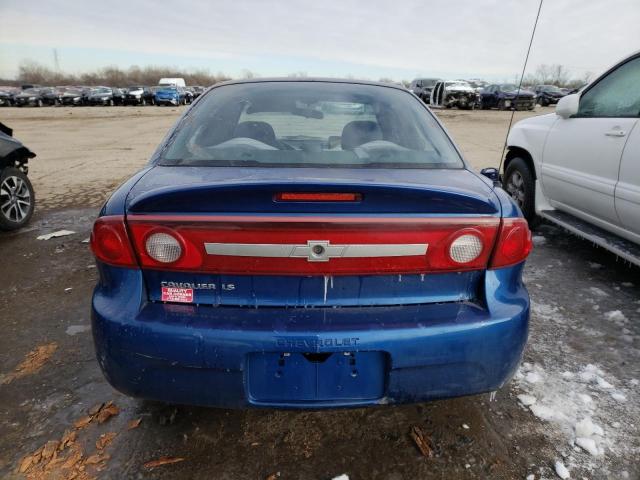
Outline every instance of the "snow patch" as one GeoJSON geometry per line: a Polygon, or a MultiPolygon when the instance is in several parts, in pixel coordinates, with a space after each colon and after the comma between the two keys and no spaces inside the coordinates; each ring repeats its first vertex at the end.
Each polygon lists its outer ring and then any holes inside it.
{"type": "Polygon", "coordinates": [[[555,471],[558,476],[559,477],[564,480],[569,479],[570,475],[569,471],[566,467],[563,462],[559,460],[555,462],[555,471]]]}
{"type": "Polygon", "coordinates": [[[594,439],[582,437],[578,437],[575,441],[575,444],[587,452],[594,456],[598,456],[599,452],[598,448],[594,439]]]}
{"type": "Polygon", "coordinates": [[[517,397],[521,404],[525,406],[530,406],[535,404],[537,400],[535,396],[525,394],[521,394],[517,396],[517,397]]]}
{"type": "Polygon", "coordinates": [[[590,287],[589,290],[592,294],[602,297],[606,297],[610,295],[603,290],[597,287],[590,287]]]}
{"type": "Polygon", "coordinates": [[[624,314],[619,310],[613,310],[615,311],[611,311],[604,313],[604,316],[607,320],[615,322],[617,324],[622,324],[627,322],[628,320],[624,314]]]}

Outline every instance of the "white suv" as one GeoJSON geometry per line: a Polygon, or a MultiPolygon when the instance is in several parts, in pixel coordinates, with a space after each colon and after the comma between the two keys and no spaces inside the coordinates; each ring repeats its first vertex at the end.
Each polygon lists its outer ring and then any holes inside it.
{"type": "Polygon", "coordinates": [[[566,96],[559,101],[555,113],[526,119],[519,122],[511,129],[507,143],[508,149],[503,178],[503,187],[517,202],[530,222],[543,217],[595,242],[634,263],[640,265],[640,124],[640,51],[614,66],[578,93],[566,96]]]}

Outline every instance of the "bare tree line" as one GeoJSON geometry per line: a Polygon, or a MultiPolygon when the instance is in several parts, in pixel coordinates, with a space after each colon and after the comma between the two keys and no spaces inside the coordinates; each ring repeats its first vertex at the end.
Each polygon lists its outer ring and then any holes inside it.
{"type": "MultiPolygon", "coordinates": [[[[186,71],[177,68],[154,66],[141,67],[137,66],[132,66],[127,69],[122,69],[115,66],[105,67],[92,72],[83,73],[77,75],[53,70],[36,62],[29,61],[20,64],[17,80],[0,80],[1,84],[10,85],[30,84],[47,85],[85,85],[89,86],[98,85],[111,87],[133,85],[156,85],[159,79],[165,77],[175,77],[184,78],[187,85],[197,85],[208,86],[231,78],[221,72],[213,74],[205,70],[186,71]]],[[[242,75],[249,78],[255,75],[247,70],[242,75]]]]}
{"type": "MultiPolygon", "coordinates": [[[[123,86],[140,84],[145,85],[155,85],[161,77],[175,77],[184,78],[187,85],[197,85],[208,86],[232,78],[220,72],[215,74],[203,69],[187,71],[176,68],[157,66],[150,66],[144,67],[134,66],[124,69],[114,66],[109,66],[90,72],[79,74],[72,74],[55,70],[33,61],[25,61],[19,67],[19,72],[16,80],[6,80],[0,79],[0,84],[9,85],[31,84],[46,85],[84,85],[123,86]]],[[[543,64],[538,66],[534,72],[524,76],[523,85],[553,84],[561,87],[576,88],[585,84],[592,78],[592,72],[587,72],[582,77],[576,78],[571,76],[571,72],[564,66],[557,64],[549,65],[543,64]]],[[[257,74],[249,70],[243,70],[241,78],[255,78],[257,74]]],[[[299,71],[291,73],[287,76],[302,78],[307,76],[306,72],[299,71]]],[[[380,78],[380,82],[395,83],[391,78],[380,78]]],[[[401,80],[406,87],[410,84],[410,80],[401,80]]]]}
{"type": "Polygon", "coordinates": [[[523,85],[532,85],[551,84],[560,87],[573,88],[577,88],[589,82],[593,76],[592,72],[585,72],[582,77],[576,78],[571,76],[571,72],[567,68],[559,64],[546,65],[548,64],[540,64],[533,73],[526,74],[523,80],[523,85]]]}

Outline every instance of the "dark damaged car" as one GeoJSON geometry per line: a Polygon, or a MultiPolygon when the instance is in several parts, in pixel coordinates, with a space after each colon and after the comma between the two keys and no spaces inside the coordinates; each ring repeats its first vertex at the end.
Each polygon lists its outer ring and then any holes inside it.
{"type": "Polygon", "coordinates": [[[87,99],[87,103],[90,105],[99,105],[108,106],[121,105],[123,104],[124,96],[120,89],[107,87],[98,87],[91,92],[87,99]]]}
{"type": "Polygon", "coordinates": [[[535,87],[535,92],[537,96],[537,102],[542,106],[554,105],[558,103],[558,101],[566,95],[560,88],[554,85],[539,85],[535,87]]]}
{"type": "Polygon", "coordinates": [[[243,80],[215,85],[188,109],[156,151],[147,167],[123,184],[102,207],[90,238],[100,277],[92,299],[92,327],[98,362],[110,384],[129,395],[175,403],[224,407],[329,408],[415,402],[493,391],[502,387],[518,368],[528,332],[529,298],[521,274],[532,243],[526,221],[507,193],[468,166],[430,109],[407,89],[379,83],[315,79],[289,80],[243,80]]]}
{"type": "Polygon", "coordinates": [[[480,108],[485,109],[496,108],[500,110],[507,110],[511,109],[520,110],[534,110],[536,102],[536,94],[533,92],[520,87],[514,84],[493,84],[483,89],[480,94],[480,108]]]}
{"type": "Polygon", "coordinates": [[[0,107],[12,106],[14,104],[14,100],[15,92],[6,90],[0,90],[0,107]]]}
{"type": "Polygon", "coordinates": [[[44,101],[42,95],[42,88],[31,88],[20,91],[13,99],[14,105],[19,107],[30,106],[42,107],[44,105],[44,101]]]}
{"type": "Polygon", "coordinates": [[[78,106],[83,105],[84,101],[84,96],[82,88],[69,88],[60,96],[60,101],[63,106],[78,106]]]}

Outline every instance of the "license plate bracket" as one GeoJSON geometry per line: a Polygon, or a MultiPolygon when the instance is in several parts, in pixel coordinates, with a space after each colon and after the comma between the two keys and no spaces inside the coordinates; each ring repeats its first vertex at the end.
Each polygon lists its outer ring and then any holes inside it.
{"type": "Polygon", "coordinates": [[[271,353],[250,353],[247,363],[247,383],[250,398],[255,401],[265,403],[326,402],[331,401],[361,401],[374,400],[382,397],[385,389],[387,356],[384,352],[338,352],[316,353],[293,352],[271,353]]]}

